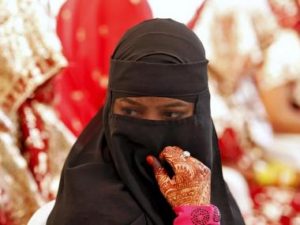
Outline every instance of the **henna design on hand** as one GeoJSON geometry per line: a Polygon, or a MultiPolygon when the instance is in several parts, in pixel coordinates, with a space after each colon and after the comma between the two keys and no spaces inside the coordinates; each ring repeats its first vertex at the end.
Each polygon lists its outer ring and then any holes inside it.
{"type": "Polygon", "coordinates": [[[172,207],[187,205],[194,205],[194,206],[206,204],[210,204],[210,185],[211,173],[209,168],[196,159],[190,156],[188,157],[184,156],[182,148],[176,147],[169,147],[164,148],[160,155],[160,159],[168,162],[171,166],[175,174],[172,178],[169,177],[165,169],[161,166],[154,166],[154,173],[161,191],[164,196],[172,207]]]}

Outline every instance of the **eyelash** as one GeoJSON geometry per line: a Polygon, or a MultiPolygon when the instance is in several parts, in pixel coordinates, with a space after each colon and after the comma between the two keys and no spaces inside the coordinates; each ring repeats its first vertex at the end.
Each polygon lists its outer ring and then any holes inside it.
{"type": "MultiPolygon", "coordinates": [[[[178,120],[184,118],[186,114],[186,112],[184,112],[176,110],[166,110],[161,112],[161,118],[163,118],[165,120],[178,120]]],[[[136,109],[132,107],[125,107],[125,106],[121,108],[121,110],[122,114],[127,116],[134,117],[138,117],[143,114],[143,111],[139,109],[136,109]]]]}
{"type": "Polygon", "coordinates": [[[131,108],[127,107],[123,107],[121,110],[123,114],[124,112],[124,115],[131,116],[135,116],[140,113],[139,110],[138,110],[131,108]],[[136,115],[132,115],[133,111],[135,114],[136,115]]]}
{"type": "Polygon", "coordinates": [[[180,118],[184,117],[185,113],[184,112],[176,111],[165,111],[164,113],[163,111],[163,116],[168,119],[182,119],[180,118]],[[172,114],[177,114],[174,116],[172,116],[172,114]]]}

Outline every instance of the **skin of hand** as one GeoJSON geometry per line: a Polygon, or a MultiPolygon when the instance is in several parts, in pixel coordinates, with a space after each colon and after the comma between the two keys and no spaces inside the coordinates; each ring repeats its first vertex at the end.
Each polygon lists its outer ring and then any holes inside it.
{"type": "Polygon", "coordinates": [[[146,160],[150,166],[152,166],[154,173],[160,189],[163,195],[167,200],[172,207],[185,206],[197,206],[210,204],[211,177],[211,173],[209,168],[202,163],[196,159],[190,156],[185,156],[182,149],[178,147],[174,146],[174,147],[169,146],[164,148],[159,157],[161,161],[165,161],[169,163],[174,172],[174,176],[170,178],[165,169],[160,163],[158,159],[153,156],[147,156],[146,160]]]}

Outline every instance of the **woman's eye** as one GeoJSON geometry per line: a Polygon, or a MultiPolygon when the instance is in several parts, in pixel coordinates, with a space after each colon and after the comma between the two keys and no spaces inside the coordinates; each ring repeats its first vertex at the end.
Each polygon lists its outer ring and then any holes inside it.
{"type": "Polygon", "coordinates": [[[130,108],[122,108],[121,111],[123,115],[130,116],[134,117],[138,115],[138,111],[134,109],[130,108]]]}
{"type": "Polygon", "coordinates": [[[184,117],[184,113],[183,112],[167,111],[168,112],[164,112],[163,115],[166,119],[174,120],[178,119],[182,119],[184,117]]]}

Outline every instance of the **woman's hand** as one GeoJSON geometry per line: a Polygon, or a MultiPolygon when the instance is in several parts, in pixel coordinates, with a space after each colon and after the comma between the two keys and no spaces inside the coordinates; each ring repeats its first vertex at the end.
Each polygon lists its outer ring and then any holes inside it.
{"type": "Polygon", "coordinates": [[[175,174],[172,178],[169,177],[165,169],[161,165],[159,161],[153,156],[147,156],[147,162],[152,166],[157,181],[161,191],[164,196],[173,208],[179,206],[198,206],[203,205],[210,204],[210,187],[211,173],[209,168],[196,159],[188,155],[188,154],[178,147],[169,147],[164,148],[159,157],[161,161],[166,160],[171,166],[175,174]]]}

